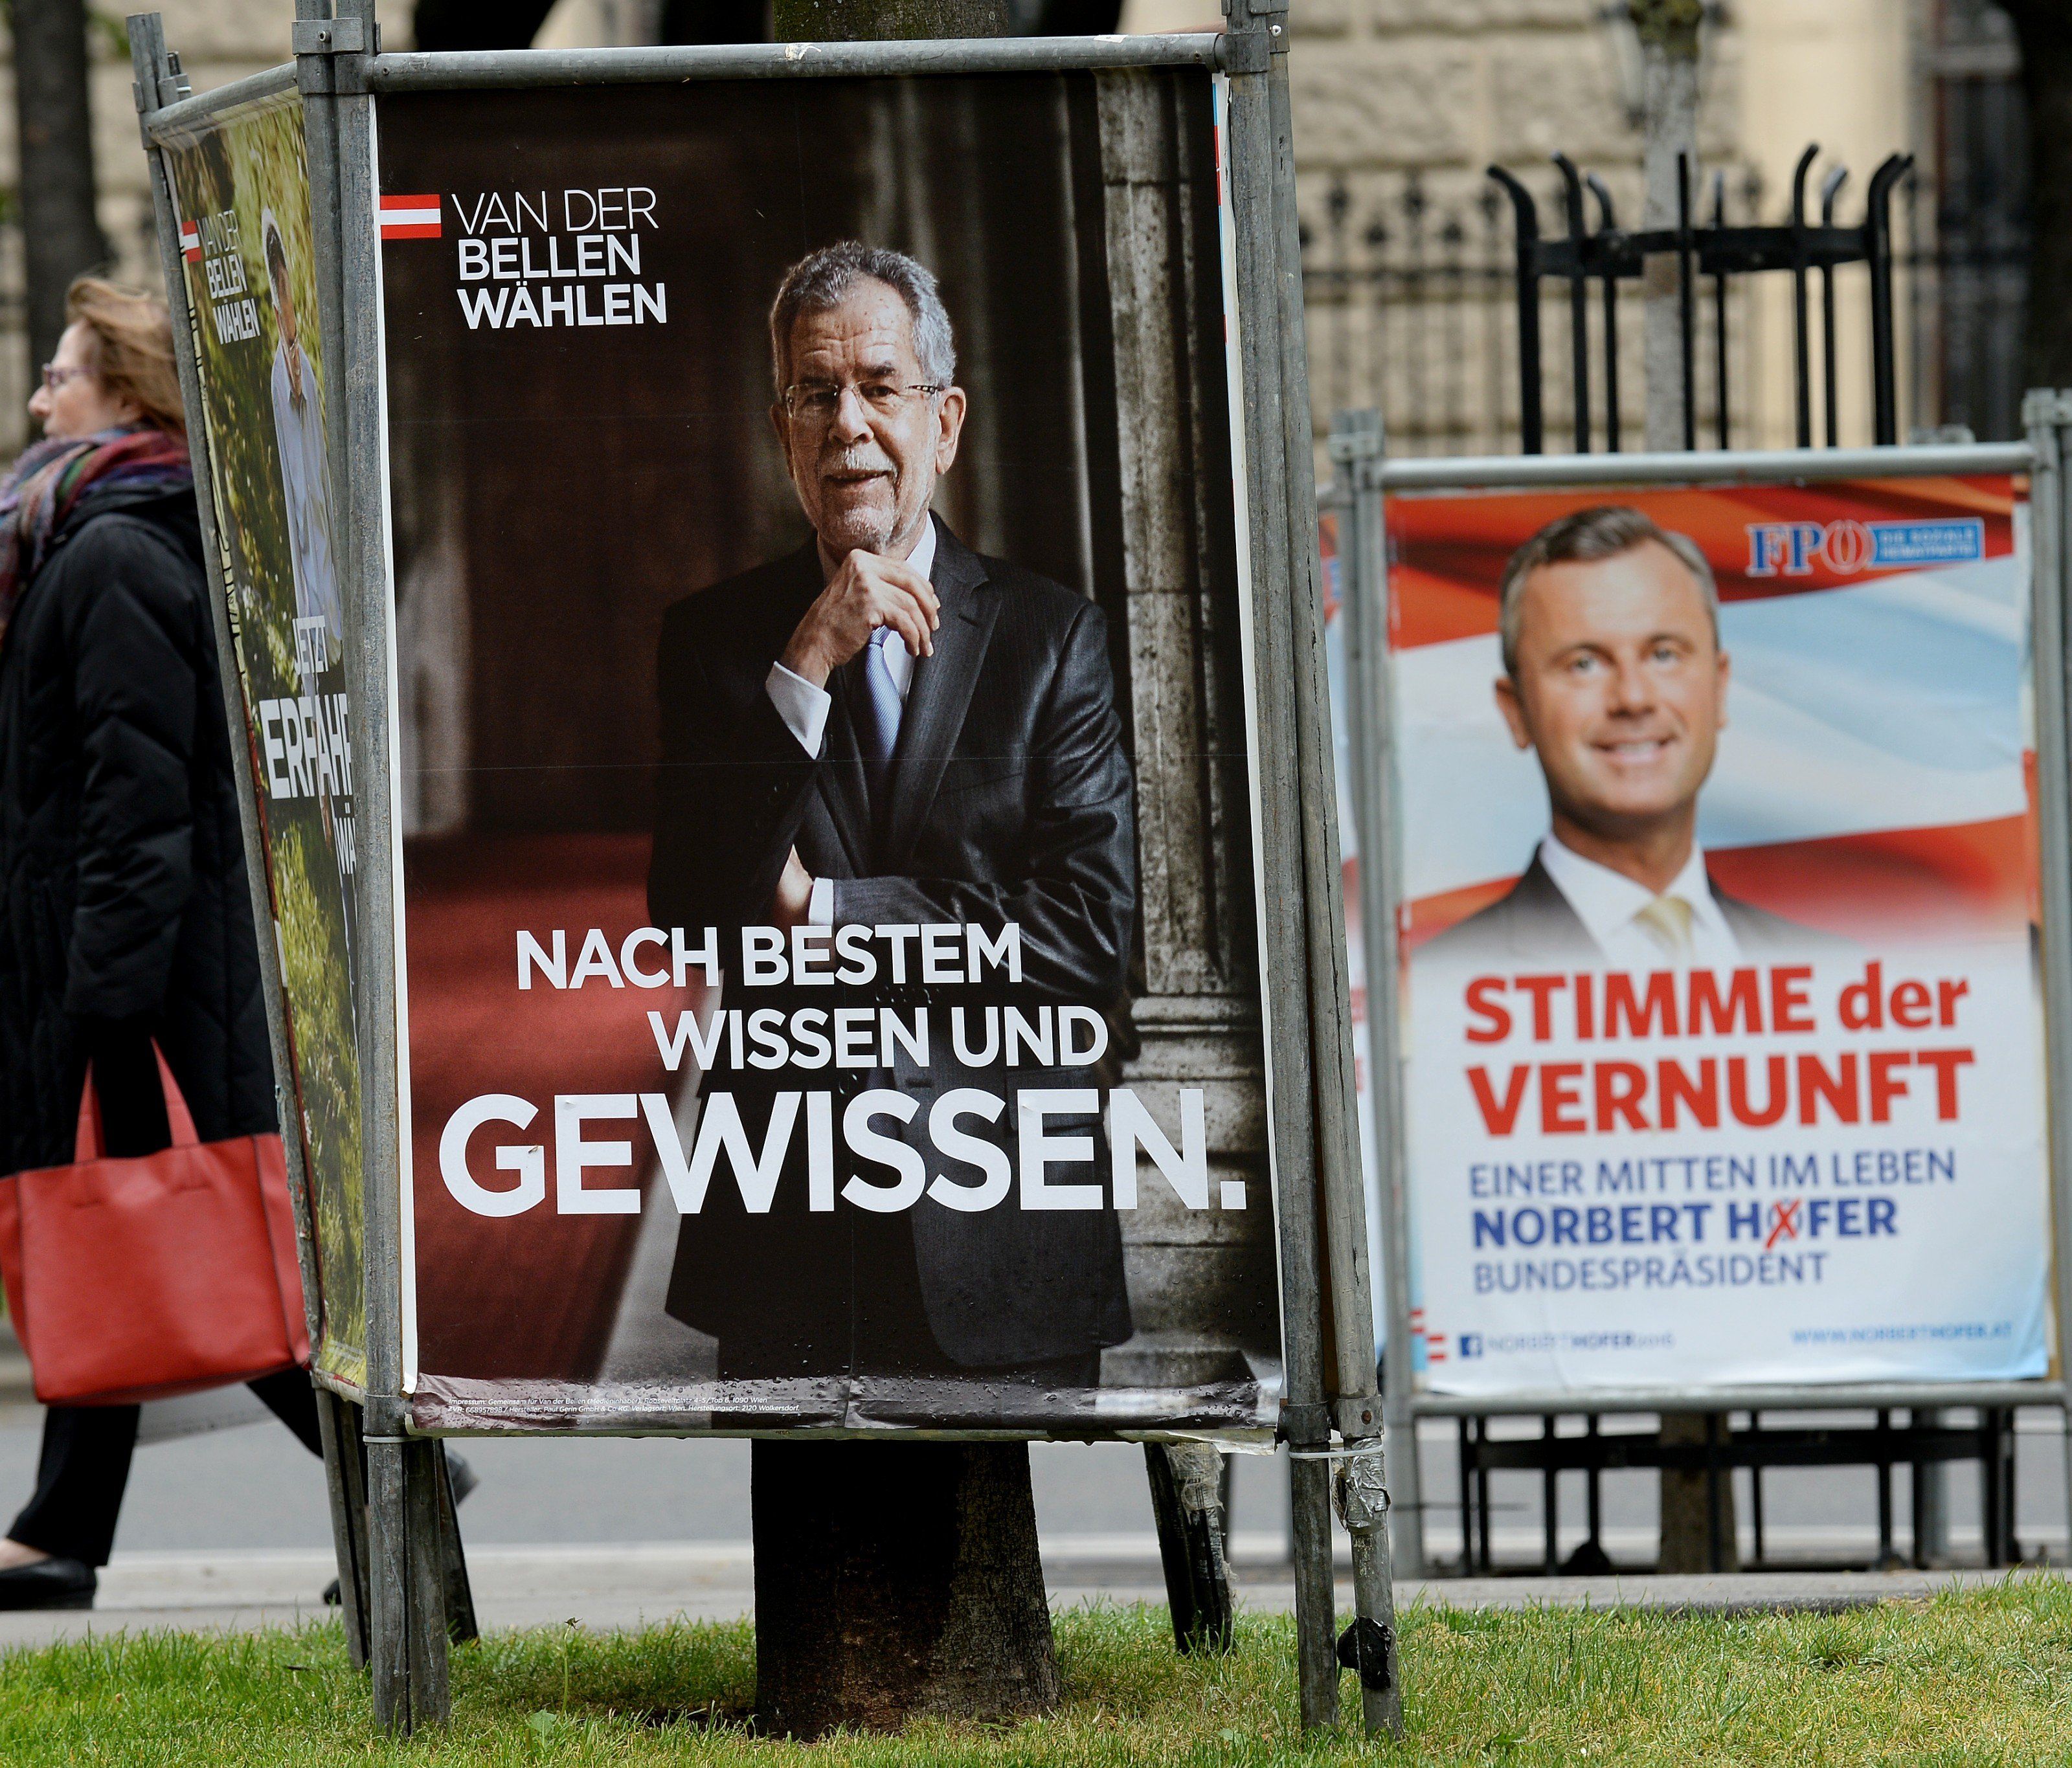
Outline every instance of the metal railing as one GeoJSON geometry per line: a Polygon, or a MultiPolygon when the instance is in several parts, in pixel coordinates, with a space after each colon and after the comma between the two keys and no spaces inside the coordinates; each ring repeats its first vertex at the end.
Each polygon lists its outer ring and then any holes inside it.
{"type": "MultiPolygon", "coordinates": [[[[1396,454],[1449,456],[1533,452],[1533,435],[1614,450],[1639,446],[1642,388],[1633,298],[1617,285],[1637,272],[1639,236],[1616,229],[1617,206],[1605,182],[1558,161],[1545,177],[1503,174],[1469,192],[1414,171],[1369,195],[1335,174],[1306,206],[1302,249],[1314,411],[1379,408],[1396,454]],[[1540,278],[1564,283],[1538,302],[1536,329],[1521,327],[1519,219],[1529,203],[1534,219],[1540,278]],[[1570,239],[1584,237],[1583,277],[1569,280],[1570,239]]],[[[2004,208],[1969,203],[1963,189],[1935,192],[1921,169],[1895,159],[1880,170],[1882,216],[1847,220],[1847,171],[1835,165],[1817,172],[1809,149],[1797,182],[1798,221],[1774,213],[1753,168],[1716,170],[1693,180],[1688,424],[1693,445],[1741,448],[1873,438],[1886,428],[1895,440],[1946,430],[1994,441],[2020,436],[2029,242],[2025,226],[2004,208]],[[1873,224],[1885,234],[1881,339],[1868,338],[1861,315],[1866,241],[1873,224]],[[1873,361],[1868,408],[1860,415],[1844,409],[1852,355],[1873,361]],[[1805,285],[1766,300],[1759,286],[1767,269],[1805,285]],[[1808,315],[1804,343],[1794,334],[1799,310],[1808,315]]]]}

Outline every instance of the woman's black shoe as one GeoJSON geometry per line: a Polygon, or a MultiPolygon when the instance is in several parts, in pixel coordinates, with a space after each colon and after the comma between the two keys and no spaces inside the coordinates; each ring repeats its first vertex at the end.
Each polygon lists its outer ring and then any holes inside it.
{"type": "Polygon", "coordinates": [[[92,1607],[98,1578],[93,1569],[76,1560],[54,1557],[0,1570],[0,1610],[88,1610],[92,1607]]]}

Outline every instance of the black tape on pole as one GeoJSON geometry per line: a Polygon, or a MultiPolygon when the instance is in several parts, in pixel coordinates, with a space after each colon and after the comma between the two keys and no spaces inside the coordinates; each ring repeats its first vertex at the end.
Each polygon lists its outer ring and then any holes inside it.
{"type": "Polygon", "coordinates": [[[1337,1660],[1342,1667],[1356,1671],[1364,1688],[1376,1693],[1385,1692],[1392,1685],[1396,1638],[1392,1627],[1365,1616],[1355,1619],[1338,1639],[1337,1660]]]}

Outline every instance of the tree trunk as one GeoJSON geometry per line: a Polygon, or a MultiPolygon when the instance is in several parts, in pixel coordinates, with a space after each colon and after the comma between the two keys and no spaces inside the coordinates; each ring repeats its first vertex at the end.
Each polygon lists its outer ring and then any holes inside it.
{"type": "Polygon", "coordinates": [[[27,331],[31,380],[54,353],[64,327],[66,290],[76,275],[105,267],[112,255],[97,217],[84,0],[16,0],[12,10],[19,146],[18,189],[24,246],[27,331]]]}
{"type": "MultiPolygon", "coordinates": [[[[1664,1469],[1661,1474],[1659,1573],[1688,1574],[1737,1571],[1739,1565],[1736,1527],[1736,1507],[1732,1470],[1724,1468],[1715,1478],[1704,1471],[1664,1469]],[[1715,1518],[1712,1504],[1716,1490],[1718,1515],[1715,1518]],[[1717,1564],[1714,1562],[1713,1546],[1717,1540],[1717,1564]]],[[[1716,1429],[1724,1441],[1729,1421],[1721,1416],[1715,1426],[1711,1414],[1684,1412],[1663,1414],[1660,1419],[1662,1439],[1666,1446],[1698,1447],[1708,1441],[1708,1430],[1716,1429]]]]}
{"type": "Polygon", "coordinates": [[[761,42],[767,39],[770,9],[767,0],[664,0],[658,19],[657,39],[662,44],[690,45],[761,42]]]}
{"type": "Polygon", "coordinates": [[[1038,1548],[1027,1450],[1022,1443],[820,1442],[760,1439],[752,1446],[758,1723],[768,1733],[809,1739],[838,1726],[887,1732],[918,1717],[995,1720],[1033,1717],[1056,1705],[1060,1684],[1038,1548]]]}
{"type": "MultiPolygon", "coordinates": [[[[1021,1443],[821,1442],[763,1440],[752,1449],[758,1721],[769,1731],[812,1737],[839,1725],[890,1731],[919,1716],[1010,1720],[1054,1707],[1061,1690],[1036,1536],[1027,1448],[1021,1443]]],[[[779,41],[1000,35],[1011,27],[1009,0],[776,0],[773,23],[779,41]]]]}
{"type": "Polygon", "coordinates": [[[2034,387],[2072,388],[2072,13],[2061,0],[2000,0],[2015,27],[2020,44],[2029,147],[2031,237],[2026,351],[2028,384],[2034,387]]]}
{"type": "Polygon", "coordinates": [[[529,47],[553,7],[553,0],[418,0],[413,15],[414,45],[419,51],[436,51],[510,49],[529,47]]]}

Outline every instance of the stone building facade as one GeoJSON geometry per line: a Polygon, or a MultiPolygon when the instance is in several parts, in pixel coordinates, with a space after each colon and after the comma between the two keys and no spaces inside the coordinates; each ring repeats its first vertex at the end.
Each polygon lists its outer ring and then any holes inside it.
{"type": "MultiPolygon", "coordinates": [[[[1551,156],[1558,150],[1601,178],[1623,226],[1639,224],[1638,54],[1622,4],[1596,0],[1313,0],[1295,7],[1292,65],[1301,197],[1311,251],[1313,394],[1321,428],[1334,404],[1380,404],[1399,446],[1414,452],[1504,451],[1516,446],[1516,325],[1507,279],[1511,216],[1486,178],[1493,163],[1519,176],[1539,199],[1542,233],[1565,232],[1551,156]]],[[[1836,162],[1852,169],[1838,218],[1853,222],[1868,173],[1886,154],[1916,145],[1913,97],[1918,22],[1930,9],[1869,0],[1729,0],[1704,31],[1696,181],[1700,220],[1709,212],[1712,178],[1723,174],[1729,220],[1782,220],[1794,162],[1808,142],[1821,143],[1815,179],[1836,162]]],[[[1788,443],[1792,409],[1787,292],[1774,277],[1729,304],[1730,409],[1737,443],[1788,443]]],[[[1858,270],[1843,273],[1839,360],[1844,440],[1868,441],[1868,286],[1858,270]]],[[[1560,446],[1568,421],[1567,311],[1552,297],[1543,315],[1548,446],[1560,446]]],[[[1622,327],[1621,399],[1628,438],[1637,435],[1643,396],[1636,302],[1622,327]]],[[[1717,397],[1700,368],[1700,405],[1717,397]]]]}
{"type": "MultiPolygon", "coordinates": [[[[1302,204],[1314,249],[1312,347],[1320,428],[1334,403],[1381,403],[1402,446],[1431,452],[1511,439],[1515,342],[1505,295],[1482,266],[1503,261],[1509,222],[1486,210],[1486,166],[1503,163],[1540,194],[1545,227],[1559,231],[1548,156],[1558,148],[1603,177],[1626,221],[1637,215],[1639,137],[1629,117],[1630,49],[1605,0],[1293,0],[1292,59],[1302,204]],[[1348,271],[1393,262],[1392,277],[1331,281],[1334,261],[1348,271]]],[[[1948,0],[1727,0],[1708,33],[1700,150],[1705,174],[1724,170],[1737,219],[1758,180],[1764,216],[1778,216],[1794,158],[1808,140],[1852,170],[1854,194],[1885,153],[1910,147],[1933,159],[1934,27],[1948,0]]],[[[97,10],[92,27],[96,151],[105,227],[123,275],[156,276],[119,16],[97,10]]],[[[169,40],[179,48],[198,91],[286,58],[291,13],[287,0],[162,0],[169,40]]],[[[1747,441],[1789,439],[1788,311],[1775,289],[1737,310],[1730,323],[1753,384],[1744,409],[1747,441]]],[[[0,228],[0,445],[20,442],[29,369],[19,339],[20,240],[0,228]]],[[[641,41],[652,15],[652,0],[562,0],[541,39],[558,44],[641,41]]],[[[1843,287],[1844,439],[1865,425],[1864,290],[1847,277],[1843,287]]],[[[1126,0],[1126,31],[1212,27],[1215,0],[1126,0]]],[[[12,189],[17,133],[0,118],[0,192],[12,189]]],[[[1559,425],[1568,395],[1553,376],[1548,386],[1549,424],[1559,425]]],[[[391,41],[408,35],[407,9],[397,5],[386,22],[391,41]]],[[[1624,384],[1634,413],[1642,395],[1636,354],[1624,384]]],[[[0,110],[12,84],[0,76],[0,110]]]]}

